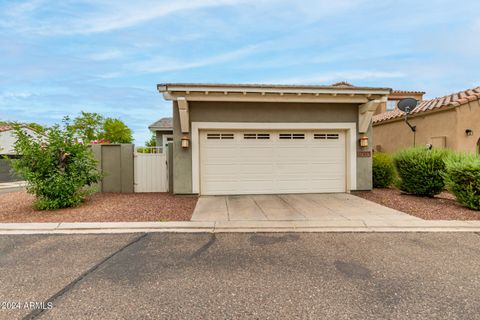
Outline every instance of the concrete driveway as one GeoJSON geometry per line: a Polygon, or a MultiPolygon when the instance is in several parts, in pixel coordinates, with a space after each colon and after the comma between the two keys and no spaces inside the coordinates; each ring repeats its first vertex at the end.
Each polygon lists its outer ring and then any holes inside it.
{"type": "Polygon", "coordinates": [[[0,302],[43,302],[47,309],[9,308],[0,308],[0,319],[270,319],[478,319],[480,314],[480,248],[480,236],[473,233],[374,233],[270,234],[266,233],[208,234],[155,233],[149,234],[95,235],[44,235],[0,236],[0,302]],[[52,302],[52,308],[48,310],[47,302],[52,302]]]}
{"type": "Polygon", "coordinates": [[[191,220],[196,221],[333,221],[342,222],[340,221],[361,220],[365,221],[376,220],[422,220],[404,213],[349,194],[341,193],[337,194],[299,194],[277,195],[252,195],[230,196],[203,196],[199,198],[191,220]]]}

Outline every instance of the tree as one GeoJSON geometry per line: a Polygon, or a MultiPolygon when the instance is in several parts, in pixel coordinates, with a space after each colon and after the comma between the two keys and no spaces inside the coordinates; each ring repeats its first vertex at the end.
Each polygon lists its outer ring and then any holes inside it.
{"type": "Polygon", "coordinates": [[[103,124],[103,131],[100,135],[100,138],[110,142],[111,143],[132,143],[133,139],[131,130],[125,123],[118,119],[112,118],[106,118],[103,124]]]}
{"type": "Polygon", "coordinates": [[[47,129],[43,126],[37,123],[33,122],[30,122],[26,124],[26,126],[32,129],[38,133],[40,133],[45,134],[46,130],[47,129]]]}
{"type": "Polygon", "coordinates": [[[156,138],[156,137],[155,133],[153,133],[149,140],[146,141],[145,146],[148,147],[155,147],[157,143],[156,138]]]}
{"type": "Polygon", "coordinates": [[[77,137],[81,139],[84,143],[88,143],[94,140],[97,140],[102,131],[102,128],[104,124],[104,118],[100,114],[81,111],[81,114],[75,118],[72,127],[77,137]]]}
{"type": "Polygon", "coordinates": [[[93,190],[93,185],[101,180],[101,175],[97,168],[91,149],[88,145],[76,142],[75,131],[65,118],[63,127],[55,125],[48,129],[48,135],[34,139],[22,129],[20,125],[15,125],[15,133],[17,140],[14,146],[17,153],[23,156],[11,162],[15,171],[27,181],[27,191],[35,195],[34,208],[41,210],[49,210],[79,205],[93,190]]]}

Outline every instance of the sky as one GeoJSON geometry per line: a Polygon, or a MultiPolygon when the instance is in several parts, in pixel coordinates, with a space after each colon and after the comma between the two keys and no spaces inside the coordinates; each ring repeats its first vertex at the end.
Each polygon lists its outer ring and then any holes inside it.
{"type": "Polygon", "coordinates": [[[58,1],[32,0],[26,1],[0,0],[0,120],[35,122],[46,125],[59,123],[64,116],[76,116],[81,111],[98,112],[105,116],[119,118],[132,128],[136,145],[143,145],[150,135],[147,126],[161,117],[171,116],[171,104],[156,91],[156,84],[173,82],[310,84],[329,84],[340,81],[347,81],[355,85],[390,87],[396,89],[426,91],[429,99],[480,85],[480,0],[437,1],[319,0],[195,0],[145,1],[68,0],[58,1]]]}

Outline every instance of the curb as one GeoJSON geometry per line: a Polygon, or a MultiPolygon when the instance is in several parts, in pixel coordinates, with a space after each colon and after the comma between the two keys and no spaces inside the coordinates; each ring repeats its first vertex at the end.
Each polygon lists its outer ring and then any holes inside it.
{"type": "Polygon", "coordinates": [[[17,234],[92,234],[164,232],[175,233],[229,233],[238,232],[247,233],[270,232],[299,232],[303,233],[326,232],[330,233],[343,232],[373,233],[378,232],[480,232],[480,221],[447,221],[441,220],[401,221],[385,221],[381,220],[371,221],[356,220],[344,222],[334,221],[296,221],[262,221],[262,223],[251,221],[214,222],[192,221],[164,222],[104,222],[98,223],[92,222],[64,223],[0,223],[0,235],[17,234]]]}

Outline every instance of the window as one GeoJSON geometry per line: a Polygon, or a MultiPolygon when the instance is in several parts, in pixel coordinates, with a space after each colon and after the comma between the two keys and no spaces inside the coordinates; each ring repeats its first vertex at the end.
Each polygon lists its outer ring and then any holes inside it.
{"type": "Polygon", "coordinates": [[[335,133],[315,133],[314,135],[314,139],[323,140],[338,140],[339,138],[339,134],[335,133]]]}
{"type": "Polygon", "coordinates": [[[386,104],[386,110],[389,111],[395,110],[395,108],[396,108],[399,101],[400,100],[388,100],[386,104]]]}
{"type": "Polygon", "coordinates": [[[262,139],[260,140],[270,139],[270,134],[266,133],[245,133],[244,135],[244,139],[262,139]]]}
{"type": "Polygon", "coordinates": [[[280,133],[279,135],[279,139],[305,139],[305,134],[301,133],[280,133]]]}
{"type": "Polygon", "coordinates": [[[234,139],[234,134],[232,133],[208,133],[207,135],[207,139],[234,139]]]}

